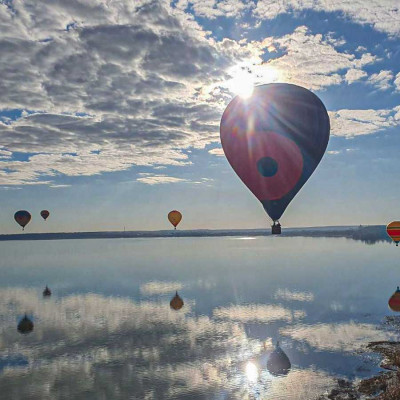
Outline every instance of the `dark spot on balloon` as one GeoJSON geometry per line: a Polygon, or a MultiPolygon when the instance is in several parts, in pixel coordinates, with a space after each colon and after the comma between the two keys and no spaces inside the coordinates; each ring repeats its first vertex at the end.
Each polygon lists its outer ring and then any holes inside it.
{"type": "Polygon", "coordinates": [[[269,157],[263,157],[257,161],[257,168],[260,174],[265,177],[270,177],[274,176],[277,172],[278,168],[278,164],[273,158],[269,157]]]}

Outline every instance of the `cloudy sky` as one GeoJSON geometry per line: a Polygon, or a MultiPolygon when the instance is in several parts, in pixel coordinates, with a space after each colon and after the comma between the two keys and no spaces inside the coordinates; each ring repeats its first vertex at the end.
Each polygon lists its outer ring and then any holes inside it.
{"type": "Polygon", "coordinates": [[[326,0],[180,0],[176,1],[126,0],[113,1],[105,0],[0,0],[0,160],[1,232],[18,232],[12,217],[17,209],[28,209],[34,215],[27,231],[131,229],[170,229],[165,215],[172,209],[180,209],[184,215],[182,229],[265,227],[270,223],[261,205],[235,175],[222,153],[219,138],[219,122],[225,106],[248,83],[290,82],[311,89],[322,99],[330,114],[332,130],[328,150],[318,169],[288,208],[282,220],[285,226],[385,223],[399,217],[396,210],[400,189],[397,166],[400,143],[400,11],[396,0],[338,0],[334,2],[326,0]],[[43,207],[49,209],[52,215],[45,224],[38,214],[43,207]]]}

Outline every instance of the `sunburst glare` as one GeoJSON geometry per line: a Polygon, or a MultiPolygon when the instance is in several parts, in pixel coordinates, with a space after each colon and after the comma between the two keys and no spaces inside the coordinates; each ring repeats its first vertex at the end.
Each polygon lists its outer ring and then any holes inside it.
{"type": "Polygon", "coordinates": [[[247,378],[249,382],[253,383],[257,382],[259,374],[259,372],[257,366],[252,362],[248,362],[246,365],[245,369],[245,373],[247,378]]]}

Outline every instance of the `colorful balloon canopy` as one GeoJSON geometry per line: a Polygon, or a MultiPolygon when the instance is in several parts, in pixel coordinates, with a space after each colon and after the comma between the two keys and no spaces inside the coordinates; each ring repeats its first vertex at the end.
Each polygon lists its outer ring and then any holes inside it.
{"type": "Polygon", "coordinates": [[[17,211],[14,215],[14,217],[15,221],[23,228],[24,231],[24,227],[29,223],[31,219],[31,214],[27,211],[23,210],[19,210],[21,211],[17,211]]]}
{"type": "Polygon", "coordinates": [[[168,213],[168,219],[172,225],[173,225],[175,229],[182,219],[182,215],[179,211],[175,210],[172,211],[168,213]]]}
{"type": "Polygon", "coordinates": [[[389,307],[392,311],[399,312],[400,312],[400,289],[398,286],[397,289],[390,298],[388,302],[389,307]]]}
{"type": "Polygon", "coordinates": [[[400,240],[400,221],[394,221],[390,223],[386,226],[387,233],[396,244],[397,247],[400,240]]]}
{"type": "Polygon", "coordinates": [[[48,218],[50,214],[48,210],[42,210],[40,213],[41,217],[45,220],[48,218]]]}
{"type": "Polygon", "coordinates": [[[330,124],[328,114],[321,100],[307,89],[292,84],[276,83],[255,87],[253,94],[250,98],[235,97],[226,108],[221,119],[220,132],[222,147],[230,164],[239,177],[257,198],[273,221],[279,220],[288,205],[311,175],[319,163],[327,147],[330,131],[330,124]]]}
{"type": "Polygon", "coordinates": [[[170,307],[175,310],[179,310],[183,307],[184,303],[182,299],[178,294],[177,291],[175,295],[170,302],[170,307]]]}

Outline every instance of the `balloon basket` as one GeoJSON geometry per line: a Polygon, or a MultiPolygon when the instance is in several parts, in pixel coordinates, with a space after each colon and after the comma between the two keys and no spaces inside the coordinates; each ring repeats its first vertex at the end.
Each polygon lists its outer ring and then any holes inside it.
{"type": "Polygon", "coordinates": [[[281,233],[281,225],[279,224],[275,224],[271,226],[271,234],[274,235],[280,235],[281,233]]]}

